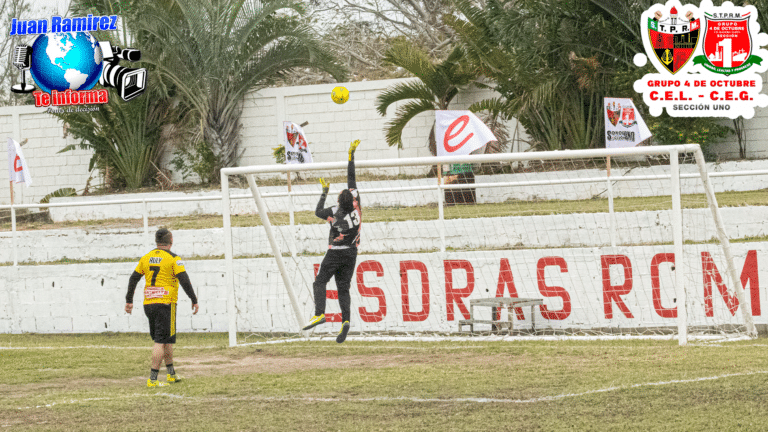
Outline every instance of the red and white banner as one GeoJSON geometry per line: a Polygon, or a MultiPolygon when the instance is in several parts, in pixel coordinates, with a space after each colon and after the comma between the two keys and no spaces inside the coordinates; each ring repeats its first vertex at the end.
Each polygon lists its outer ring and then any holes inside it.
{"type": "MultiPolygon", "coordinates": [[[[687,312],[689,325],[743,324],[741,309],[746,307],[756,324],[768,323],[768,314],[762,315],[762,306],[768,299],[760,290],[760,279],[768,278],[768,242],[732,244],[735,263],[744,291],[745,304],[739,303],[720,248],[716,245],[686,245],[684,262],[676,262],[672,246],[642,246],[602,251],[598,248],[583,248],[458,252],[443,257],[437,253],[360,255],[352,281],[352,325],[354,331],[458,331],[458,320],[470,318],[470,299],[496,297],[540,298],[544,304],[533,311],[536,328],[561,330],[574,329],[676,327],[680,305],[675,284],[675,271],[686,272],[687,312]]],[[[295,324],[285,316],[291,307],[284,287],[277,283],[278,277],[263,281],[263,286],[248,291],[248,305],[256,308],[250,316],[253,331],[295,330],[295,324]]],[[[304,261],[292,276],[296,287],[312,281],[322,259],[318,257],[304,261]]],[[[331,324],[341,322],[334,282],[328,284],[326,317],[331,324]]],[[[531,307],[512,310],[516,328],[531,328],[531,307]]],[[[306,306],[305,315],[311,316],[313,303],[308,290],[300,289],[298,302],[306,306]]],[[[490,319],[490,308],[475,307],[475,318],[490,319]]],[[[278,272],[272,259],[261,266],[269,273],[278,272]]]]}
{"type": "Polygon", "coordinates": [[[283,121],[285,155],[285,164],[300,164],[313,162],[311,153],[308,147],[308,142],[302,128],[298,125],[289,121],[283,121]]]}
{"type": "Polygon", "coordinates": [[[8,157],[9,177],[10,181],[17,183],[25,183],[28,188],[32,183],[31,176],[19,143],[8,137],[8,157]]]}
{"type": "Polygon", "coordinates": [[[632,100],[628,98],[611,98],[605,97],[604,102],[605,132],[605,138],[606,148],[614,148],[633,147],[652,136],[651,132],[642,118],[639,112],[634,105],[632,100]]]}
{"type": "Polygon", "coordinates": [[[437,156],[456,156],[467,155],[484,146],[489,142],[497,140],[490,129],[473,112],[462,110],[436,110],[436,138],[437,156]]]}

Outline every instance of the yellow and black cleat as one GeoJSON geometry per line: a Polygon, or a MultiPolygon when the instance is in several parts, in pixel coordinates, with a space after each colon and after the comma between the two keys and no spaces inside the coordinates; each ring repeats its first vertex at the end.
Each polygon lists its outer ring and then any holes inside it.
{"type": "Polygon", "coordinates": [[[324,314],[317,316],[313,316],[310,321],[302,330],[308,330],[318,325],[322,324],[326,322],[326,319],[324,314]]]}
{"type": "Polygon", "coordinates": [[[337,343],[342,343],[345,341],[349,331],[350,327],[350,322],[348,321],[344,321],[342,325],[342,327],[336,339],[337,343]]]}

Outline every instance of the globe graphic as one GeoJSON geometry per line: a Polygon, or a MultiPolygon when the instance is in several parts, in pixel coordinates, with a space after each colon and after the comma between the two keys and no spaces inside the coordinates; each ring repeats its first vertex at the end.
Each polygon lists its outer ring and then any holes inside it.
{"type": "Polygon", "coordinates": [[[103,54],[97,40],[88,32],[71,32],[67,33],[54,33],[42,34],[36,38],[32,46],[32,54],[30,64],[30,74],[41,90],[49,93],[53,90],[62,91],[69,89],[76,90],[88,90],[94,87],[100,76],[102,71],[103,54]]]}

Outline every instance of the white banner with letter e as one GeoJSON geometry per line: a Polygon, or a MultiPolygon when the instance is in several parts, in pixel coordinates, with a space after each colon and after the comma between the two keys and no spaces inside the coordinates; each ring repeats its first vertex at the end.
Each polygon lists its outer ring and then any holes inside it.
{"type": "Polygon", "coordinates": [[[289,121],[283,121],[284,136],[285,156],[285,164],[300,164],[313,162],[311,153],[308,147],[308,143],[305,136],[303,129],[298,125],[289,121]]]}
{"type": "Polygon", "coordinates": [[[436,140],[437,156],[456,156],[467,155],[484,146],[489,142],[497,140],[488,126],[473,113],[466,110],[436,110],[436,140]]]}
{"type": "Polygon", "coordinates": [[[32,183],[31,176],[20,146],[18,142],[8,137],[8,157],[9,177],[11,182],[20,183],[24,182],[28,188],[32,183]]]}
{"type": "Polygon", "coordinates": [[[616,148],[633,147],[652,136],[650,131],[634,105],[632,100],[628,98],[609,98],[604,98],[605,134],[605,138],[606,148],[616,148]]]}

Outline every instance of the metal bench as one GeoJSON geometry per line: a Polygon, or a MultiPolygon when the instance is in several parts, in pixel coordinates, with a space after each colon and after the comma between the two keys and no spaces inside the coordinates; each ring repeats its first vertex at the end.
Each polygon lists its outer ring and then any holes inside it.
{"type": "Polygon", "coordinates": [[[534,307],[539,306],[543,304],[543,299],[529,298],[498,297],[492,298],[470,299],[470,319],[458,321],[458,331],[462,332],[464,326],[468,325],[470,329],[470,333],[474,333],[474,324],[491,324],[493,329],[502,329],[507,326],[508,334],[512,334],[513,326],[513,322],[514,308],[531,306],[531,315],[532,331],[535,331],[535,320],[534,307]],[[491,320],[474,319],[474,306],[487,307],[492,307],[492,313],[491,320]],[[507,321],[501,321],[501,308],[507,308],[507,321]],[[498,312],[499,320],[495,320],[497,308],[498,312]]]}

